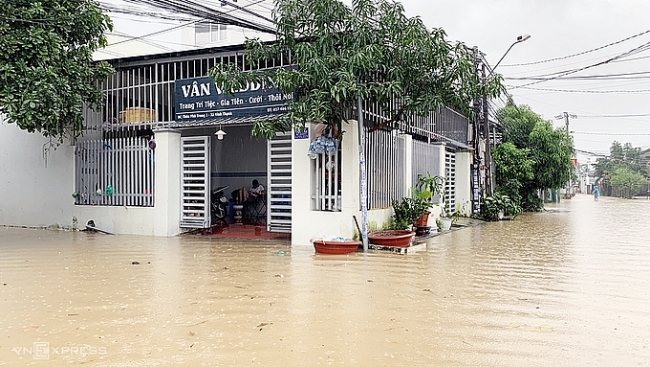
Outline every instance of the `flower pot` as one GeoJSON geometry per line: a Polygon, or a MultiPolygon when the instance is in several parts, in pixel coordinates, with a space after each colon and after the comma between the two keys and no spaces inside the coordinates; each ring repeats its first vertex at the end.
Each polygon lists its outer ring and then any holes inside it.
{"type": "Polygon", "coordinates": [[[427,227],[428,225],[428,221],[430,213],[428,211],[424,214],[415,222],[415,226],[418,227],[427,227]]]}
{"type": "Polygon", "coordinates": [[[409,247],[411,240],[415,234],[414,232],[405,230],[388,230],[384,231],[373,232],[368,234],[368,238],[371,243],[377,245],[400,247],[409,247]]]}
{"type": "Polygon", "coordinates": [[[329,241],[317,239],[313,241],[314,248],[317,253],[328,254],[346,254],[350,253],[355,252],[362,243],[363,242],[357,241],[329,241]]]}

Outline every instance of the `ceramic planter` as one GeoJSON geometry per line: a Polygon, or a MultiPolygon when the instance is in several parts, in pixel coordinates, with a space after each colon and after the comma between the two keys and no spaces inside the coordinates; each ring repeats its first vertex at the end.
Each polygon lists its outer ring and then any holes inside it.
{"type": "Polygon", "coordinates": [[[368,238],[371,243],[377,245],[387,246],[402,247],[409,247],[411,240],[415,234],[415,232],[404,230],[387,230],[383,231],[373,232],[368,234],[368,238]]]}
{"type": "Polygon", "coordinates": [[[350,253],[355,252],[362,243],[363,242],[357,241],[348,241],[342,242],[336,241],[314,240],[313,243],[316,252],[324,254],[346,254],[350,253]]]}

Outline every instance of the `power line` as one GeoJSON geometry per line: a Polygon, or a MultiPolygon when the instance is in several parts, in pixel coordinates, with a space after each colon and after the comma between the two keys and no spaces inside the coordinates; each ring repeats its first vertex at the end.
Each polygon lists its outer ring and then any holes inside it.
{"type": "Polygon", "coordinates": [[[537,84],[548,81],[556,79],[575,73],[598,66],[601,66],[609,63],[615,60],[619,59],[639,53],[650,49],[650,42],[649,42],[642,45],[623,53],[600,62],[579,68],[558,73],[558,75],[540,80],[517,86],[512,86],[511,88],[515,89],[537,84]]]}
{"type": "Polygon", "coordinates": [[[513,64],[500,65],[503,67],[508,67],[523,66],[540,64],[545,63],[562,60],[570,58],[579,56],[593,52],[618,44],[622,43],[640,36],[650,33],[650,29],[618,41],[614,42],[595,48],[585,51],[565,56],[559,57],[543,60],[533,62],[513,64]]]}
{"type": "Polygon", "coordinates": [[[628,114],[608,115],[578,115],[578,117],[587,118],[617,118],[638,117],[643,117],[650,116],[650,113],[643,113],[641,114],[628,114]]]}
{"type": "MultiPolygon", "coordinates": [[[[635,79],[650,78],[650,76],[642,76],[650,74],[650,71],[645,71],[641,72],[620,73],[614,74],[600,74],[594,75],[576,76],[561,78],[564,80],[574,79],[575,80],[587,80],[594,79],[592,80],[609,79],[635,79]],[[630,78],[623,78],[628,77],[630,78]]],[[[556,75],[557,73],[551,74],[526,77],[504,77],[504,80],[545,80],[547,76],[552,75],[556,75]]]]}
{"type": "Polygon", "coordinates": [[[629,94],[638,93],[650,93],[650,89],[628,90],[586,90],[564,89],[542,88],[529,87],[525,86],[507,86],[513,88],[518,88],[530,90],[545,91],[553,92],[572,93],[581,93],[600,94],[631,93],[629,94]]]}
{"type": "MultiPolygon", "coordinates": [[[[109,44],[106,48],[114,46],[120,44],[140,39],[146,38],[152,36],[169,32],[178,29],[186,27],[191,25],[205,20],[207,18],[203,18],[195,20],[176,26],[172,27],[162,30],[146,34],[141,36],[133,37],[127,40],[122,41],[111,44],[109,44]]],[[[246,5],[246,7],[249,7],[259,3],[266,0],[260,0],[256,2],[246,5]]],[[[236,8],[227,12],[223,12],[223,14],[228,14],[236,11],[236,8]]]]}
{"type": "Polygon", "coordinates": [[[650,135],[650,132],[627,133],[620,133],[600,132],[589,132],[575,131],[571,131],[572,134],[576,134],[597,135],[618,136],[633,136],[646,135],[650,135]]]}

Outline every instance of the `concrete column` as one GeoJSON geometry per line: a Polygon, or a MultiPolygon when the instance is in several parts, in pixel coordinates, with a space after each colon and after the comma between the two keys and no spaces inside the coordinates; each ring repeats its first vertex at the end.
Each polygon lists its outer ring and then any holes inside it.
{"type": "Polygon", "coordinates": [[[180,233],[181,195],[181,136],[180,132],[173,130],[166,129],[155,131],[155,138],[157,146],[155,152],[155,193],[154,222],[154,235],[159,236],[174,236],[180,233]]]}
{"type": "Polygon", "coordinates": [[[465,151],[463,152],[456,152],[456,204],[460,207],[462,215],[471,215],[471,166],[473,157],[470,151],[465,151]]]}
{"type": "Polygon", "coordinates": [[[404,143],[404,164],[403,168],[404,184],[404,193],[409,196],[411,192],[411,188],[415,186],[418,182],[413,182],[413,147],[412,136],[408,134],[402,134],[403,139],[404,143]]]}

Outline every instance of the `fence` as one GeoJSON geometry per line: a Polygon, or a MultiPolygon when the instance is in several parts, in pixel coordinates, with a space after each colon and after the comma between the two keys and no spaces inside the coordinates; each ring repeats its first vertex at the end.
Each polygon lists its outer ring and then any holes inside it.
{"type": "Polygon", "coordinates": [[[154,206],[154,191],[155,155],[154,150],[149,148],[149,142],[142,138],[131,137],[127,138],[81,141],[76,143],[75,152],[75,204],[82,205],[131,206],[150,207],[154,206]]]}
{"type": "Polygon", "coordinates": [[[365,127],[366,141],[366,152],[365,150],[366,161],[368,200],[368,209],[376,209],[390,207],[392,199],[398,199],[405,196],[403,168],[406,163],[404,153],[404,139],[398,135],[393,135],[390,131],[380,130],[371,133],[365,127]]]}

